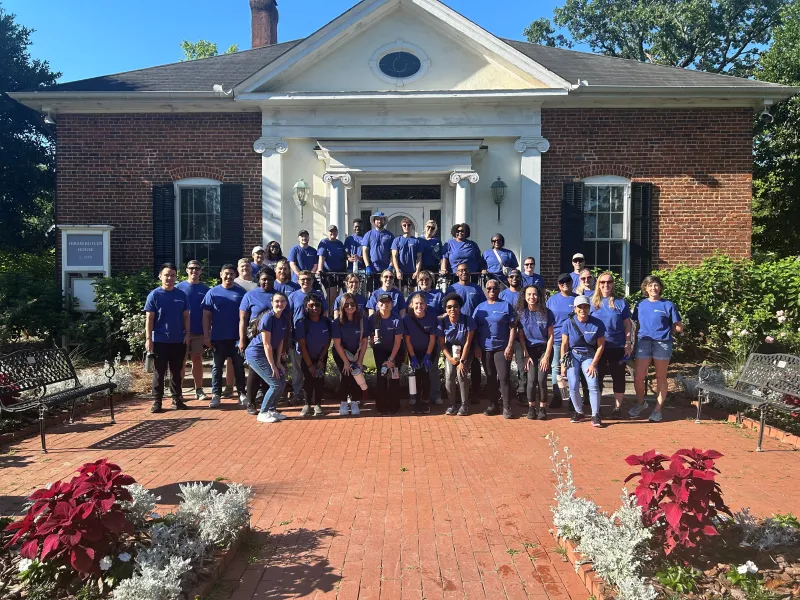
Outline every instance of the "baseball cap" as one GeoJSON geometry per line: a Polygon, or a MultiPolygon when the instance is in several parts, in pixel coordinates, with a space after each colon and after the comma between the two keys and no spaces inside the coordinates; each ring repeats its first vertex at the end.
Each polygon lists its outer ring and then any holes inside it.
{"type": "Polygon", "coordinates": [[[392,296],[387,293],[383,293],[378,296],[378,301],[392,301],[392,296]]]}
{"type": "Polygon", "coordinates": [[[386,217],[385,213],[381,211],[377,211],[371,216],[371,220],[373,223],[376,218],[381,218],[385,219],[386,217]]]}
{"type": "Polygon", "coordinates": [[[570,283],[572,282],[572,278],[570,274],[568,273],[562,273],[558,278],[557,282],[560,283],[570,283]]]}
{"type": "Polygon", "coordinates": [[[589,298],[583,295],[580,295],[575,297],[574,302],[574,307],[577,307],[583,305],[589,305],[590,303],[589,298]]]}
{"type": "Polygon", "coordinates": [[[334,224],[331,224],[327,229],[328,232],[333,231],[333,230],[338,231],[338,227],[334,224]]]}
{"type": "Polygon", "coordinates": [[[255,254],[261,252],[265,252],[265,250],[263,247],[259,246],[255,246],[252,251],[251,254],[255,254]]]}
{"type": "Polygon", "coordinates": [[[514,275],[518,275],[521,276],[521,272],[519,269],[515,268],[508,272],[508,276],[514,275]]]}
{"type": "Polygon", "coordinates": [[[573,261],[577,259],[585,260],[585,258],[583,254],[581,253],[577,253],[573,255],[572,259],[573,261]]]}
{"type": "Polygon", "coordinates": [[[299,237],[304,235],[308,236],[309,234],[308,230],[302,229],[298,232],[297,236],[299,237]]]}

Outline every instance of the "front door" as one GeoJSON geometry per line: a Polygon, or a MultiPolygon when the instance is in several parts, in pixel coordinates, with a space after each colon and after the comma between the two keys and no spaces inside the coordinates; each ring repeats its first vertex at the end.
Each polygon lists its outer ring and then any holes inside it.
{"type": "Polygon", "coordinates": [[[372,185],[362,184],[360,188],[360,199],[359,206],[361,215],[367,225],[370,221],[368,217],[376,211],[381,211],[387,216],[387,229],[397,236],[402,234],[401,222],[403,218],[410,218],[414,225],[414,236],[421,236],[425,234],[424,224],[427,220],[434,219],[441,230],[442,212],[441,185],[372,185]]]}

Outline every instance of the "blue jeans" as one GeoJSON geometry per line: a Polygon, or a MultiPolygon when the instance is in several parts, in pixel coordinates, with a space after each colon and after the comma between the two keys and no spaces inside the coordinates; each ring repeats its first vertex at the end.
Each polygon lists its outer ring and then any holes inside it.
{"type": "Polygon", "coordinates": [[[278,399],[282,393],[286,383],[285,377],[274,377],[272,369],[265,355],[261,352],[248,353],[247,360],[249,365],[263,381],[267,382],[268,388],[263,399],[260,411],[262,413],[276,409],[278,399]]]}
{"type": "Polygon", "coordinates": [[[636,356],[637,359],[647,359],[651,358],[655,360],[670,360],[672,355],[673,347],[673,342],[669,340],[640,339],[637,341],[636,356]]]}
{"type": "Polygon", "coordinates": [[[551,361],[551,386],[557,386],[557,378],[560,374],[561,334],[554,335],[553,353],[551,361]]]}
{"type": "Polygon", "coordinates": [[[579,413],[583,412],[581,392],[581,380],[580,375],[582,371],[588,384],[589,392],[589,398],[593,416],[599,415],[600,399],[599,378],[589,376],[587,371],[592,362],[593,357],[572,351],[572,365],[567,371],[571,399],[576,412],[579,413]]]}

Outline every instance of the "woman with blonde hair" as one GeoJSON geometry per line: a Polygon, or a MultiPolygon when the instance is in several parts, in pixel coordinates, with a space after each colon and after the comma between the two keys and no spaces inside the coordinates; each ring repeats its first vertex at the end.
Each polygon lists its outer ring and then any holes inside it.
{"type": "Polygon", "coordinates": [[[615,281],[613,273],[609,271],[605,271],[598,276],[596,289],[591,298],[590,314],[602,321],[606,328],[605,349],[599,360],[598,368],[600,384],[606,375],[610,374],[612,378],[615,404],[611,417],[615,419],[621,418],[621,408],[625,390],[625,362],[630,358],[632,350],[632,333],[631,312],[626,300],[615,297],[615,281]]]}

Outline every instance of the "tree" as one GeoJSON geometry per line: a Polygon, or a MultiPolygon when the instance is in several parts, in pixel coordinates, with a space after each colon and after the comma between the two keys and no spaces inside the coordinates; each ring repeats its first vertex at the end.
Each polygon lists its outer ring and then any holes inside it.
{"type": "MultiPolygon", "coordinates": [[[[195,42],[190,42],[184,39],[180,45],[184,53],[183,61],[189,61],[193,60],[213,57],[218,55],[219,53],[217,44],[202,39],[195,42]]],[[[227,50],[225,54],[236,53],[239,49],[238,44],[233,44],[227,50]]]]}
{"type": "Polygon", "coordinates": [[[588,44],[592,51],[606,55],[731,75],[748,76],[752,73],[761,53],[772,37],[773,30],[780,22],[781,9],[793,0],[566,0],[564,5],[554,10],[553,23],[570,35],[559,34],[549,19],[544,18],[534,21],[524,32],[530,42],[569,48],[577,43],[588,44]]]}
{"type": "MultiPolygon", "coordinates": [[[[775,120],[770,124],[759,126],[755,137],[754,188],[753,217],[754,221],[753,236],[754,248],[765,251],[772,251],[783,256],[800,254],[800,97],[795,96],[772,107],[770,111],[775,120]]],[[[800,86],[800,4],[791,4],[784,10],[782,25],[775,29],[773,45],[761,56],[755,75],[760,80],[787,85],[800,86]]]]}
{"type": "MultiPolygon", "coordinates": [[[[11,99],[3,92],[0,96],[0,250],[28,251],[42,248],[46,243],[46,233],[52,224],[55,184],[54,130],[44,124],[41,115],[11,99]]],[[[61,73],[51,72],[47,61],[33,60],[28,52],[32,30],[16,23],[14,15],[6,12],[0,5],[0,90],[7,92],[36,89],[55,84],[61,73]]]]}

